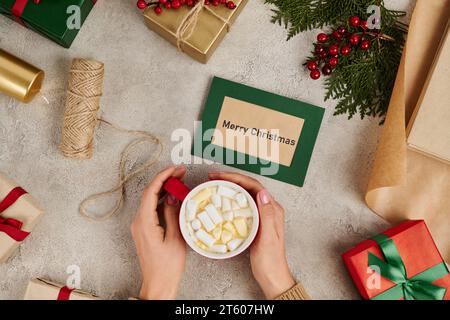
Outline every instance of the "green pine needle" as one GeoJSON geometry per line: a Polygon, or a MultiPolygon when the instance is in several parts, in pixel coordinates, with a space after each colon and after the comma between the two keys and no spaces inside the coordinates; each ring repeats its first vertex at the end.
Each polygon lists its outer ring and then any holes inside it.
{"type": "Polygon", "coordinates": [[[341,57],[338,67],[334,69],[332,75],[326,78],[325,84],[326,90],[325,100],[332,99],[338,100],[334,115],[347,114],[349,119],[358,114],[362,119],[367,116],[379,117],[383,123],[387,111],[403,49],[407,27],[400,20],[405,14],[404,12],[386,9],[382,0],[265,0],[266,3],[274,5],[272,22],[284,26],[288,32],[288,40],[301,32],[326,26],[335,29],[341,25],[348,26],[348,17],[356,15],[366,20],[369,16],[366,12],[369,5],[377,5],[381,6],[382,22],[381,33],[390,36],[393,40],[376,40],[372,42],[372,46],[369,51],[353,50],[349,57],[341,57]]]}

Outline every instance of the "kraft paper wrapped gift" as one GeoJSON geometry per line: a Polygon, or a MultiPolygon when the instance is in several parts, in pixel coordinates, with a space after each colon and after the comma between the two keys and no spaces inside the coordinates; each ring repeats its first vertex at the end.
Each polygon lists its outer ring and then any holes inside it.
{"type": "Polygon", "coordinates": [[[147,26],[168,41],[174,45],[194,59],[202,63],[206,63],[212,55],[228,32],[231,26],[246,5],[249,0],[235,0],[236,8],[232,10],[222,5],[216,7],[212,6],[198,8],[199,12],[194,18],[188,21],[185,18],[195,9],[183,6],[176,10],[164,10],[162,14],[158,15],[154,12],[153,8],[149,7],[144,11],[144,15],[147,26]],[[188,28],[177,37],[177,32],[182,24],[188,28]],[[214,12],[213,14],[209,10],[214,12]]]}
{"type": "Polygon", "coordinates": [[[27,237],[37,223],[43,212],[40,208],[35,199],[31,196],[15,182],[0,172],[0,263],[5,262],[27,237]]]}
{"type": "Polygon", "coordinates": [[[99,300],[99,298],[94,295],[76,289],[72,290],[67,287],[47,280],[37,278],[31,280],[28,285],[25,295],[24,300],[99,300]]]}
{"type": "Polygon", "coordinates": [[[431,70],[429,74],[415,110],[409,123],[407,144],[409,148],[419,152],[450,164],[450,81],[449,77],[450,71],[450,21],[438,52],[431,70]]]}

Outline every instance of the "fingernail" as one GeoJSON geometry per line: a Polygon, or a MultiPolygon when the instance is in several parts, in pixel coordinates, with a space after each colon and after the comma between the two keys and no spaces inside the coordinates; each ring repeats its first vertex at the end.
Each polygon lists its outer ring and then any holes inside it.
{"type": "Polygon", "coordinates": [[[167,203],[170,205],[174,206],[178,204],[178,200],[172,195],[170,193],[167,197],[167,203]]]}
{"type": "Polygon", "coordinates": [[[269,203],[270,201],[271,196],[270,196],[269,192],[265,189],[264,189],[259,192],[259,197],[262,204],[264,204],[264,205],[269,203]]]}

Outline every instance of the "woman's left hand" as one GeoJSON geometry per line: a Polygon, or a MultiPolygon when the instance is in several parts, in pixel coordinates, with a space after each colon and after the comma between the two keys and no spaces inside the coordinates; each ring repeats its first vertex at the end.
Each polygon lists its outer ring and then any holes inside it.
{"type": "Polygon", "coordinates": [[[141,299],[148,300],[152,299],[159,300],[168,300],[176,298],[179,285],[181,281],[185,266],[186,251],[186,247],[179,228],[178,218],[180,207],[179,201],[172,196],[168,195],[163,208],[166,227],[165,230],[160,224],[157,211],[157,207],[161,190],[166,180],[172,176],[182,180],[186,172],[186,168],[182,167],[170,167],[158,174],[146,188],[143,194],[139,210],[131,226],[131,231],[133,239],[135,243],[143,279],[143,283],[141,289],[139,297],[141,299]]]}

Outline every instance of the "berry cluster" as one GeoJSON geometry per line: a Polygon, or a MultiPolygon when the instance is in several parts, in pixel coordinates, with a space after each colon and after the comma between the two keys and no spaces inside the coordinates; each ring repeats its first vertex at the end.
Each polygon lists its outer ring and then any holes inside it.
{"type": "Polygon", "coordinates": [[[219,6],[221,4],[225,6],[230,9],[235,9],[236,5],[233,1],[229,0],[159,0],[151,2],[148,2],[144,0],[137,0],[137,7],[142,10],[148,7],[153,6],[156,14],[162,14],[163,8],[168,9],[179,9],[183,5],[187,5],[185,6],[191,7],[195,6],[199,1],[204,1],[204,4],[207,5],[219,6]]]}
{"type": "Polygon", "coordinates": [[[367,32],[368,28],[367,21],[357,16],[353,16],[349,18],[348,27],[341,26],[334,30],[330,34],[320,33],[317,37],[317,42],[313,53],[315,57],[306,62],[306,66],[310,72],[310,77],[314,80],[320,79],[321,74],[326,76],[331,75],[332,71],[339,63],[339,58],[349,56],[352,51],[359,48],[360,50],[367,51],[371,46],[371,38],[378,36],[375,33],[367,32]]]}

